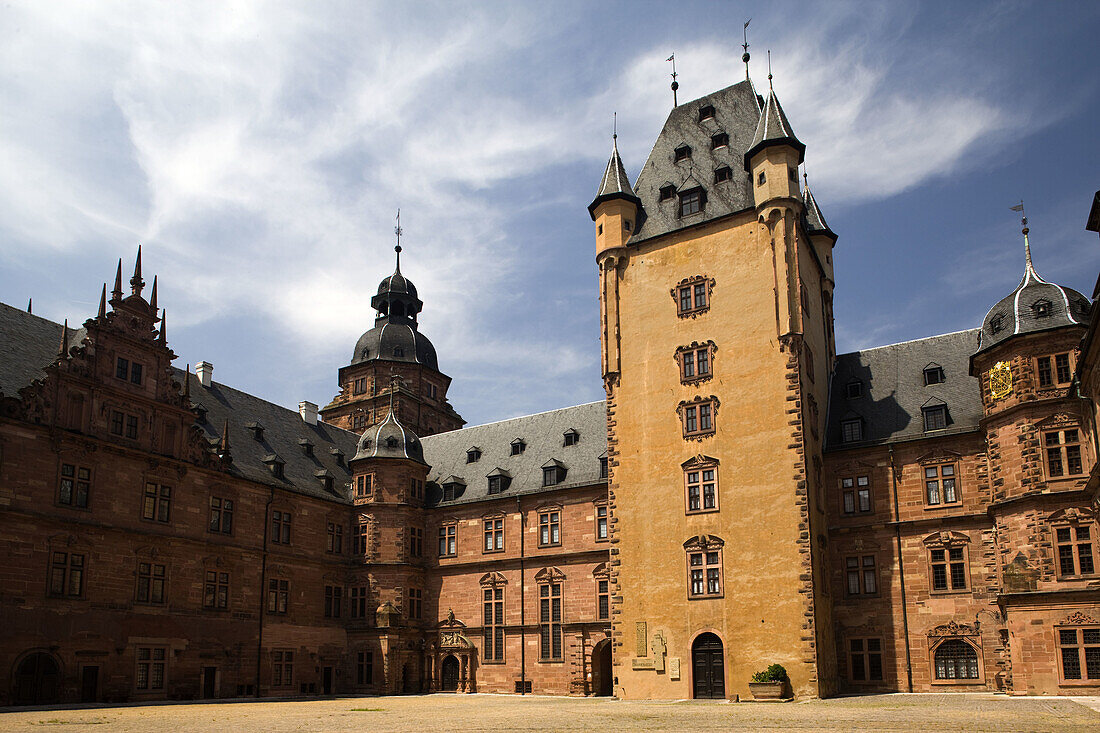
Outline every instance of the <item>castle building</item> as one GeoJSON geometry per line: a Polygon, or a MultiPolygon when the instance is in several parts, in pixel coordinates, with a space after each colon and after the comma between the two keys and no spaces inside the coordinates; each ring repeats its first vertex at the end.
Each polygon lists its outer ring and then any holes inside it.
{"type": "Polygon", "coordinates": [[[75,330],[0,303],[0,550],[7,556],[0,593],[0,704],[452,691],[608,695],[630,698],[745,698],[752,673],[782,663],[798,697],[872,691],[998,690],[1018,694],[1100,694],[1100,601],[1097,434],[1100,375],[1094,306],[1082,295],[1038,276],[1025,223],[1022,280],[972,329],[837,356],[833,336],[833,233],[798,169],[807,153],[772,89],[764,98],[747,80],[674,108],[633,184],[615,145],[589,212],[595,225],[605,400],[468,428],[446,398],[450,381],[417,321],[425,304],[398,265],[372,298],[376,323],[358,339],[331,404],[288,410],[214,380],[212,364],[175,368],[155,279],[147,294],[139,253],[126,295],[120,260],[111,293],[104,284],[97,313],[75,330]]]}

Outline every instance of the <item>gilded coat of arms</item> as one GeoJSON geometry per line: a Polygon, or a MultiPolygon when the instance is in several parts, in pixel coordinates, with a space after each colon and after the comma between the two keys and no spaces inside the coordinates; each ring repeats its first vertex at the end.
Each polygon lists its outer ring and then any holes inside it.
{"type": "Polygon", "coordinates": [[[997,363],[991,370],[989,374],[989,383],[991,395],[994,400],[1003,399],[1012,393],[1012,375],[1010,365],[1006,362],[1002,361],[997,363]]]}

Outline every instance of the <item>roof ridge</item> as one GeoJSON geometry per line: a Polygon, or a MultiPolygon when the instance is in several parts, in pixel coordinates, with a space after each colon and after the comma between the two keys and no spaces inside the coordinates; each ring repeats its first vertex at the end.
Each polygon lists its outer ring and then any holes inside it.
{"type": "Polygon", "coordinates": [[[547,414],[584,407],[601,403],[606,403],[606,400],[597,400],[591,402],[568,406],[504,419],[470,426],[466,426],[457,430],[442,432],[431,436],[427,436],[421,440],[429,440],[434,437],[455,434],[477,428],[490,426],[547,414]]]}
{"type": "Polygon", "coordinates": [[[838,357],[863,353],[869,351],[894,347],[915,342],[940,338],[974,332],[979,332],[981,328],[969,328],[947,333],[934,335],[887,344],[843,353],[837,355],[838,357]]]}

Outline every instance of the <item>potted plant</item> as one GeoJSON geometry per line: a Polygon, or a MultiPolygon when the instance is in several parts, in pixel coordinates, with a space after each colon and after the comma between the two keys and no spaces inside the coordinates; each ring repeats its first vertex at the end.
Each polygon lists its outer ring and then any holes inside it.
{"type": "Polygon", "coordinates": [[[750,679],[749,688],[755,700],[783,700],[790,697],[789,679],[785,668],[778,664],[772,664],[762,671],[754,673],[750,679]]]}

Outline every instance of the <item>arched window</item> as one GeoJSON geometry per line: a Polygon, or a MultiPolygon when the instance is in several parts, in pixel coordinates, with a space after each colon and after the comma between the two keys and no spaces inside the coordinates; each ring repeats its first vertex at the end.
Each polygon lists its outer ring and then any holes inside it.
{"type": "Polygon", "coordinates": [[[966,679],[979,679],[978,659],[975,650],[967,643],[959,639],[946,640],[936,648],[934,656],[935,662],[935,677],[939,680],[966,679]]]}

